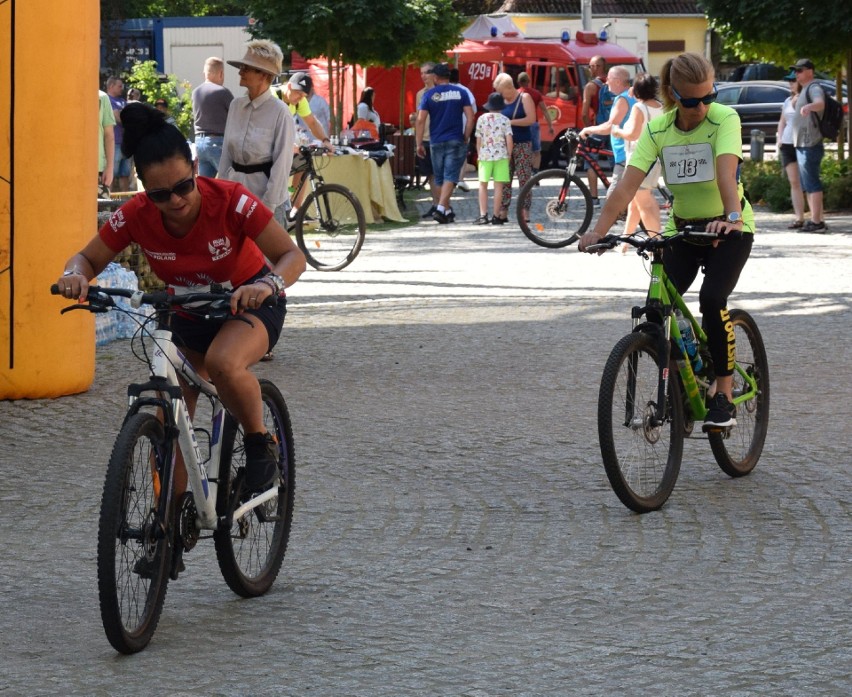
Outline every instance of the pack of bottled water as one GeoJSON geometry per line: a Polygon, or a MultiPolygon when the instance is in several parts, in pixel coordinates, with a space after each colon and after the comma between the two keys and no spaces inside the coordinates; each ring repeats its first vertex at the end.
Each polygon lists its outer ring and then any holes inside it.
{"type": "MultiPolygon", "coordinates": [[[[117,339],[131,338],[139,327],[145,308],[134,310],[130,307],[129,299],[123,298],[114,298],[115,303],[119,306],[136,314],[136,320],[133,316],[129,316],[124,312],[114,310],[104,313],[95,313],[96,345],[101,346],[117,339]]],[[[111,262],[97,278],[94,284],[103,287],[138,290],[138,279],[134,272],[126,269],[117,263],[111,262]]]]}

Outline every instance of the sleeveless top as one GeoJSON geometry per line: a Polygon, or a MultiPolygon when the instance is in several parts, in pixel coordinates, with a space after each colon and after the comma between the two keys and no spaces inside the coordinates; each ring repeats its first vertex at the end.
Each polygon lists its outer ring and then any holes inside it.
{"type": "MultiPolygon", "coordinates": [[[[511,120],[520,119],[524,118],[526,115],[522,99],[523,93],[519,91],[516,100],[505,106],[501,113],[511,120]]],[[[532,135],[530,126],[518,126],[512,125],[513,139],[513,143],[532,142],[532,135]]]]}
{"type": "MultiPolygon", "coordinates": [[[[611,146],[613,153],[614,160],[616,164],[622,164],[626,163],[625,140],[622,138],[611,135],[611,146]]],[[[616,100],[624,98],[627,102],[627,111],[624,117],[618,125],[622,128],[629,117],[630,111],[636,100],[628,95],[628,91],[626,90],[614,97],[613,106],[616,100]]]]}

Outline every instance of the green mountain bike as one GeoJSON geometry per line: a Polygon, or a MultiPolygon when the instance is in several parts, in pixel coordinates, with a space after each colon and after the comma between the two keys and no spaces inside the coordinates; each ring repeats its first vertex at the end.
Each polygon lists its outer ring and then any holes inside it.
{"type": "Polygon", "coordinates": [[[716,238],[715,234],[686,228],[669,237],[655,237],[606,235],[588,251],[610,249],[625,242],[636,248],[640,256],[651,260],[650,283],[645,306],[632,308],[633,331],[618,342],[606,362],[600,388],[598,408],[598,431],[603,462],[611,486],[624,505],[640,514],[661,508],[671,494],[679,473],[685,437],[702,438],[706,435],[719,467],[732,478],[749,474],[760,459],[768,429],[770,396],[769,370],[764,344],[755,320],[745,310],[730,310],[730,327],[735,335],[736,349],[733,398],[737,411],[737,425],[703,432],[700,426],[707,413],[706,401],[711,395],[715,379],[705,333],[664,271],[662,250],[674,240],[684,237],[716,238]],[[684,346],[676,312],[690,323],[703,366],[696,372],[684,346]]]}

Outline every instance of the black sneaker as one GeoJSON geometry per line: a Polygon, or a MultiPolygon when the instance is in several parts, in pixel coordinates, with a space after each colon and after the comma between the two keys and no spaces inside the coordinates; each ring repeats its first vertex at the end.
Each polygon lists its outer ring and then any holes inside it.
{"type": "Polygon", "coordinates": [[[432,216],[433,219],[440,224],[446,224],[454,222],[455,218],[455,215],[452,209],[447,209],[442,212],[436,209],[432,216]]]}
{"type": "Polygon", "coordinates": [[[507,223],[508,219],[503,217],[497,216],[492,216],[491,220],[491,224],[494,225],[502,225],[507,223]]]}
{"type": "Polygon", "coordinates": [[[433,215],[437,210],[437,206],[432,205],[427,212],[422,215],[421,214],[421,219],[425,220],[432,219],[433,215]]]}
{"type": "Polygon", "coordinates": [[[270,487],[275,481],[278,475],[279,448],[271,433],[247,433],[244,438],[246,461],[244,487],[247,493],[261,493],[270,487]]]}
{"type": "Polygon", "coordinates": [[[811,221],[807,221],[801,229],[802,232],[809,233],[825,233],[827,230],[824,220],[818,223],[811,221]]]}
{"type": "Polygon", "coordinates": [[[150,560],[146,555],[142,555],[135,563],[133,567],[133,572],[144,579],[152,579],[157,566],[158,559],[150,560]]]}
{"type": "MultiPolygon", "coordinates": [[[[154,573],[157,569],[159,559],[149,560],[146,554],[138,559],[134,565],[133,572],[141,578],[149,580],[153,578],[154,573]]],[[[173,560],[172,569],[170,572],[170,578],[175,581],[180,573],[185,572],[185,564],[181,555],[173,560]]]]}
{"type": "Polygon", "coordinates": [[[703,424],[704,431],[736,425],[736,407],[730,402],[725,394],[721,392],[717,392],[708,402],[708,411],[703,424]]]}

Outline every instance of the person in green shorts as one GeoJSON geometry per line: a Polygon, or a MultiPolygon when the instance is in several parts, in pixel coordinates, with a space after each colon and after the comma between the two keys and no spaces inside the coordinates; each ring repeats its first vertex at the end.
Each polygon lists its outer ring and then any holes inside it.
{"type": "Polygon", "coordinates": [[[508,118],[500,113],[506,105],[500,93],[493,92],[483,107],[489,112],[479,117],[475,127],[475,131],[478,161],[479,201],[480,217],[475,220],[473,224],[488,224],[497,221],[501,205],[504,184],[510,181],[509,159],[513,146],[512,128],[508,118]],[[488,184],[493,177],[494,183],[493,217],[489,218],[487,214],[488,184]]]}
{"type": "Polygon", "coordinates": [[[715,389],[704,425],[705,429],[736,425],[736,410],[732,403],[734,335],[725,328],[728,321],[727,299],[734,288],[751,251],[754,229],[754,213],[745,197],[739,175],[742,158],[741,124],[738,114],[730,107],[716,103],[713,65],[698,53],[684,53],[666,62],[661,71],[661,97],[666,111],[645,126],[623,176],[607,201],[595,226],[580,239],[578,246],[581,252],[605,235],[636,193],[650,169],[660,160],[666,184],[674,196],[673,208],[663,235],[673,235],[678,228],[688,224],[705,226],[706,230],[726,236],[735,231],[744,234],[706,244],[679,239],[664,249],[664,263],[667,274],[682,295],[689,288],[701,268],[705,272],[699,295],[700,308],[716,375],[715,389]]]}

